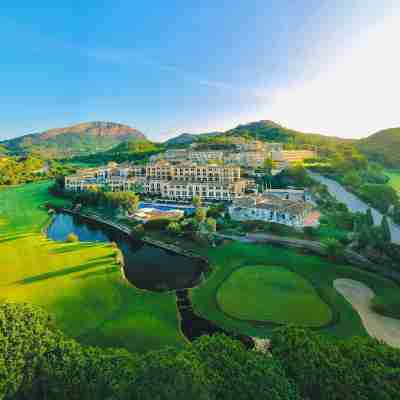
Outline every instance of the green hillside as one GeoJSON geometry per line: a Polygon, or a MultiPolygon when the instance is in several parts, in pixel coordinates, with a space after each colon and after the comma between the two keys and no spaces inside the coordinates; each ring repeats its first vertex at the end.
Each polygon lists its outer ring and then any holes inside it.
{"type": "Polygon", "coordinates": [[[361,139],[357,144],[360,150],[371,159],[384,164],[389,167],[396,168],[400,168],[400,128],[392,128],[390,129],[382,130],[364,139],[361,139]]]}
{"type": "Polygon", "coordinates": [[[108,150],[121,143],[128,140],[145,140],[144,134],[137,130],[125,125],[109,122],[89,122],[62,128],[51,129],[40,133],[26,135],[13,139],[2,142],[0,145],[7,148],[11,153],[19,155],[24,154],[34,154],[49,158],[59,158],[75,156],[85,154],[91,154],[108,150]]]}
{"type": "Polygon", "coordinates": [[[229,142],[230,137],[243,137],[251,139],[256,139],[273,142],[280,142],[285,143],[287,147],[305,146],[318,146],[322,149],[333,149],[344,144],[352,144],[352,140],[318,134],[300,132],[295,130],[289,129],[281,125],[269,120],[264,120],[241,125],[224,132],[214,132],[195,135],[191,134],[182,134],[165,142],[166,147],[174,147],[176,146],[185,147],[195,142],[214,144],[222,141],[229,142]]]}

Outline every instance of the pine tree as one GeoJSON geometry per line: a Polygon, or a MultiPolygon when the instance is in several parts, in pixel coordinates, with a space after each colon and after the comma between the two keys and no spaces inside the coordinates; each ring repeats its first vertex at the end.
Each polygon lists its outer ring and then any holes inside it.
{"type": "Polygon", "coordinates": [[[366,222],[368,226],[373,226],[374,224],[373,215],[372,217],[372,212],[371,208],[368,208],[366,212],[366,222]]]}
{"type": "Polygon", "coordinates": [[[384,216],[382,220],[381,225],[382,237],[384,242],[390,242],[391,240],[391,233],[388,220],[386,216],[384,216]]]}

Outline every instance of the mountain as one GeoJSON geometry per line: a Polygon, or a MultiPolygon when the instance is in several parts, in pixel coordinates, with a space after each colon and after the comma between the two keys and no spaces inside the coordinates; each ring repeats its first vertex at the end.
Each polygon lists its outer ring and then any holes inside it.
{"type": "Polygon", "coordinates": [[[7,153],[7,148],[4,146],[0,144],[0,155],[3,155],[7,153]]]}
{"type": "Polygon", "coordinates": [[[0,144],[6,147],[11,153],[18,154],[34,153],[42,156],[60,158],[95,153],[108,150],[121,143],[128,140],[145,140],[146,138],[143,133],[126,125],[110,122],[95,122],[83,123],[63,128],[57,128],[34,134],[30,134],[2,142],[0,144]]]}
{"type": "Polygon", "coordinates": [[[164,143],[167,147],[182,146],[189,145],[203,138],[214,136],[222,135],[224,133],[222,132],[210,132],[206,133],[201,133],[197,134],[183,133],[164,142],[164,143]]]}
{"type": "Polygon", "coordinates": [[[313,133],[306,133],[287,128],[273,121],[267,120],[260,120],[262,121],[252,122],[247,124],[239,125],[235,128],[228,131],[224,134],[234,136],[249,136],[252,138],[274,142],[279,142],[303,145],[324,146],[334,146],[346,143],[351,143],[353,140],[313,133]]]}
{"type": "Polygon", "coordinates": [[[375,161],[380,162],[389,167],[400,168],[400,127],[379,131],[366,138],[359,140],[357,146],[367,157],[375,161]]]}
{"type": "Polygon", "coordinates": [[[223,136],[228,138],[234,136],[238,136],[274,142],[281,142],[296,145],[306,145],[328,147],[334,147],[341,144],[354,142],[349,139],[345,139],[337,137],[311,133],[305,133],[287,128],[273,121],[267,120],[260,120],[262,121],[252,122],[247,124],[243,124],[224,132],[213,132],[194,135],[195,134],[184,133],[163,143],[168,147],[189,145],[194,142],[212,140],[216,137],[223,136]]]}

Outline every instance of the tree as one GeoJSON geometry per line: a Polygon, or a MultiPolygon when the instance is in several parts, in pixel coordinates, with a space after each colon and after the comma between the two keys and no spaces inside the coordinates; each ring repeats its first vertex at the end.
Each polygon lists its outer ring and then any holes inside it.
{"type": "Polygon", "coordinates": [[[199,223],[203,223],[205,221],[207,214],[206,208],[202,207],[197,209],[195,213],[195,218],[199,223]]]}
{"type": "Polygon", "coordinates": [[[272,171],[276,166],[276,162],[269,157],[265,159],[263,163],[263,168],[266,174],[271,175],[272,171]]]}
{"type": "Polygon", "coordinates": [[[367,226],[371,226],[370,227],[374,225],[374,221],[371,208],[368,208],[366,212],[366,222],[367,226]]]}
{"type": "Polygon", "coordinates": [[[359,174],[355,171],[350,171],[344,175],[343,180],[344,185],[357,188],[361,186],[362,184],[362,180],[359,174]]]}
{"type": "Polygon", "coordinates": [[[173,234],[177,235],[181,233],[182,229],[179,223],[174,221],[173,221],[169,223],[166,229],[167,229],[167,231],[173,234]]]}
{"type": "Polygon", "coordinates": [[[132,230],[136,238],[140,239],[144,237],[145,235],[145,230],[143,224],[137,224],[132,230]]]}
{"type": "Polygon", "coordinates": [[[215,219],[210,217],[206,220],[207,229],[212,233],[215,233],[217,229],[217,224],[215,219]]]}
{"type": "Polygon", "coordinates": [[[381,224],[382,238],[385,243],[391,242],[391,232],[388,220],[386,216],[383,216],[381,224]]]}
{"type": "Polygon", "coordinates": [[[134,193],[130,192],[107,192],[103,194],[107,204],[112,207],[120,207],[124,212],[131,213],[135,212],[137,209],[140,201],[139,196],[134,193]]]}
{"type": "Polygon", "coordinates": [[[202,336],[194,342],[192,346],[187,351],[191,353],[195,359],[198,359],[204,371],[206,381],[211,390],[214,399],[221,399],[252,400],[256,399],[281,400],[300,400],[297,389],[288,379],[279,360],[254,351],[247,350],[242,343],[226,336],[218,334],[211,336],[202,336]]]}
{"type": "Polygon", "coordinates": [[[343,254],[344,250],[344,246],[337,239],[333,238],[326,238],[323,242],[324,247],[328,256],[334,259],[340,258],[343,254]]]}
{"type": "Polygon", "coordinates": [[[201,197],[197,195],[192,198],[192,203],[196,209],[200,207],[202,203],[202,201],[201,197]]]}
{"type": "Polygon", "coordinates": [[[38,356],[47,350],[50,345],[58,338],[58,334],[54,329],[48,314],[39,308],[31,305],[4,303],[0,307],[0,398],[14,399],[19,391],[23,390],[32,384],[39,361],[38,356]]]}
{"type": "Polygon", "coordinates": [[[186,400],[190,399],[203,400],[209,400],[211,393],[210,388],[206,380],[204,372],[204,368],[200,361],[193,356],[190,352],[184,351],[180,353],[174,349],[167,348],[167,349],[155,352],[151,352],[142,358],[136,373],[136,378],[133,382],[132,387],[132,391],[136,396],[132,398],[143,400],[152,400],[156,399],[171,400],[186,400]]]}
{"type": "Polygon", "coordinates": [[[74,243],[79,241],[79,237],[75,234],[74,233],[70,233],[70,235],[69,233],[66,239],[66,242],[70,243],[74,243]]]}
{"type": "Polygon", "coordinates": [[[372,338],[355,338],[344,340],[334,340],[307,329],[289,326],[273,330],[271,346],[273,357],[281,360],[288,377],[295,381],[304,399],[315,400],[353,400],[357,399],[370,400],[383,399],[388,400],[400,398],[400,380],[392,378],[398,374],[400,366],[400,350],[392,348],[372,338]]]}

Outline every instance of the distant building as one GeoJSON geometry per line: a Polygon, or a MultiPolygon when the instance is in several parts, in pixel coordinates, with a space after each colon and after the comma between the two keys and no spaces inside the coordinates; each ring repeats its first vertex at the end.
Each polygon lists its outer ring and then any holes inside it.
{"type": "Polygon", "coordinates": [[[317,157],[316,151],[310,150],[281,150],[279,151],[272,151],[271,156],[272,160],[278,163],[292,164],[304,162],[304,160],[317,157]]]}
{"type": "Polygon", "coordinates": [[[155,155],[150,157],[150,163],[156,163],[162,160],[174,163],[179,163],[187,161],[194,162],[200,164],[212,163],[214,162],[253,168],[261,167],[266,159],[271,157],[273,151],[280,152],[283,147],[282,143],[272,143],[255,140],[250,141],[240,137],[232,137],[230,143],[224,144],[219,144],[219,149],[208,148],[204,143],[194,143],[189,149],[169,149],[164,153],[155,155]]]}

